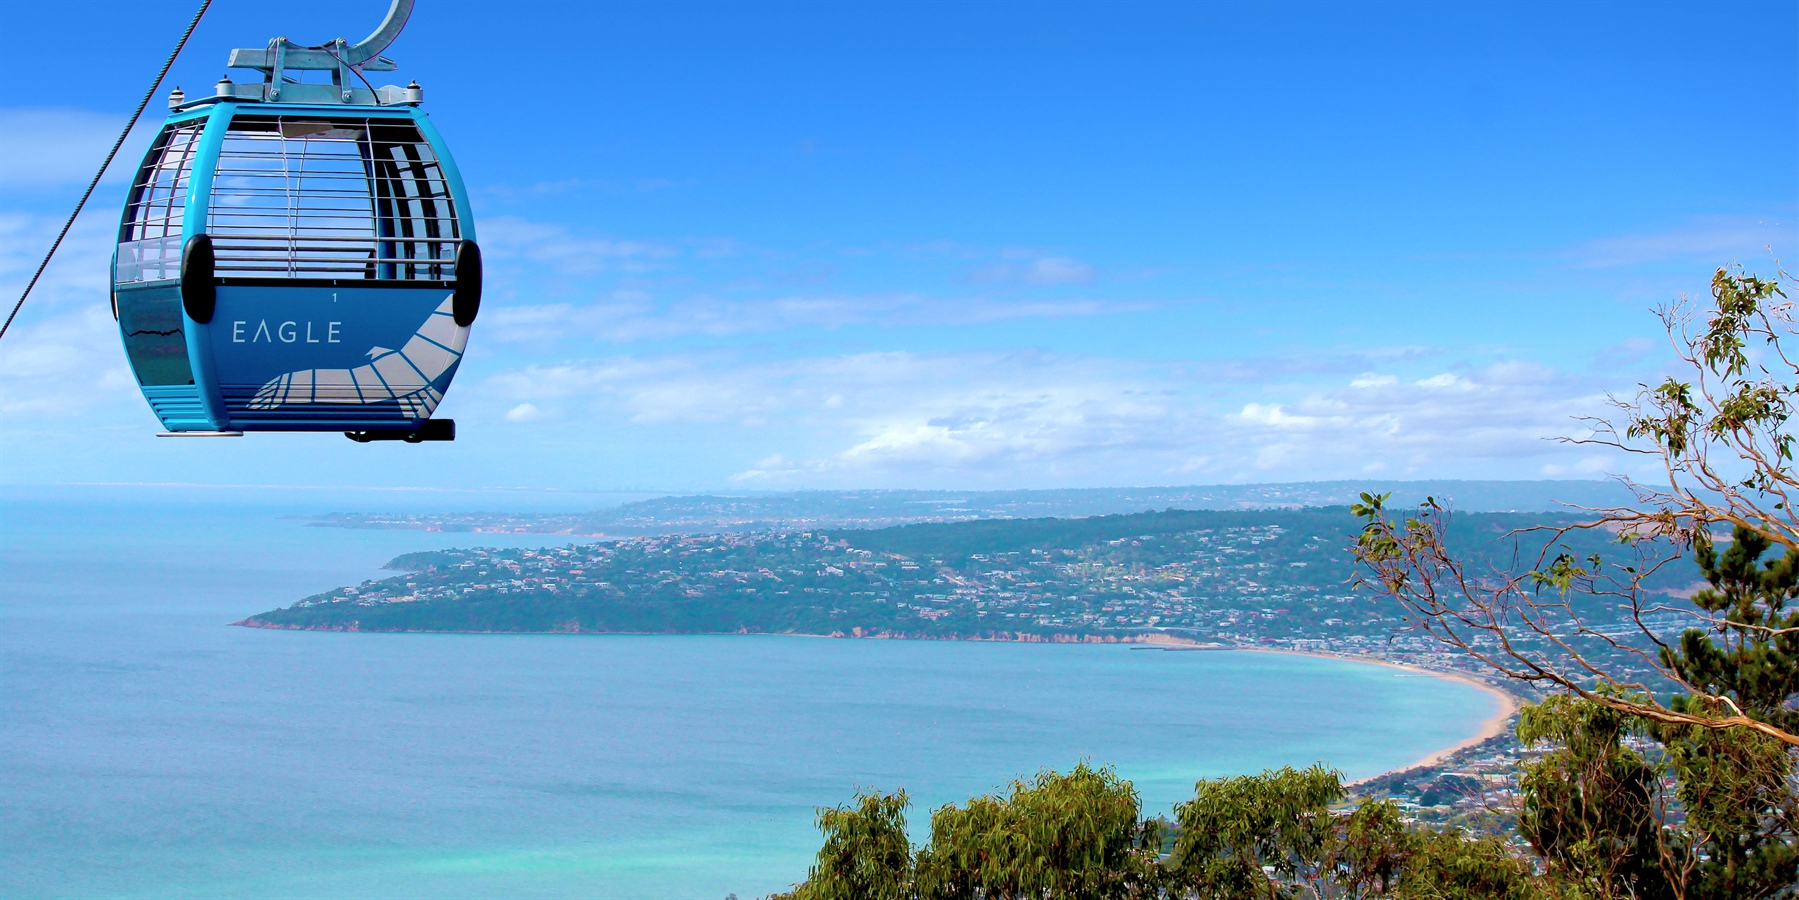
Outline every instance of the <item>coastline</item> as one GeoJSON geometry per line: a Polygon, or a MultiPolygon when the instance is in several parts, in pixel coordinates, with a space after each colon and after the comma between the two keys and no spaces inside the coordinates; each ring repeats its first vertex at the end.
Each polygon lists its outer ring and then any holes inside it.
{"type": "Polygon", "coordinates": [[[1355,662],[1388,667],[1415,674],[1431,676],[1458,682],[1479,689],[1495,699],[1500,709],[1484,721],[1476,734],[1458,743],[1431,753],[1407,765],[1347,782],[1345,786],[1354,786],[1389,775],[1437,765],[1461,751],[1504,733],[1508,724],[1523,704],[1523,700],[1515,695],[1469,675],[1385,660],[1378,657],[1272,648],[1232,647],[1252,652],[1279,653],[1355,662]]]}
{"type": "MultiPolygon", "coordinates": [[[[1125,643],[1159,648],[1286,654],[1389,667],[1409,673],[1456,681],[1486,693],[1498,702],[1498,711],[1483,721],[1477,733],[1459,742],[1432,752],[1406,765],[1346,782],[1350,787],[1390,775],[1437,765],[1461,751],[1504,733],[1523,701],[1513,694],[1467,674],[1390,661],[1375,656],[1204,642],[1170,633],[1149,631],[1122,635],[1095,636],[1014,634],[971,637],[933,637],[887,633],[847,634],[840,632],[825,634],[779,633],[765,636],[890,640],[941,640],[1006,643],[1125,643]]],[[[360,633],[358,626],[327,628],[265,623],[252,616],[229,624],[233,626],[277,630],[308,630],[360,633]]],[[[569,632],[394,631],[365,633],[427,634],[522,634],[576,636],[593,633],[569,632]]],[[[612,632],[621,635],[654,636],[662,633],[612,632]]],[[[713,634],[743,634],[747,632],[719,632],[713,634]]]]}

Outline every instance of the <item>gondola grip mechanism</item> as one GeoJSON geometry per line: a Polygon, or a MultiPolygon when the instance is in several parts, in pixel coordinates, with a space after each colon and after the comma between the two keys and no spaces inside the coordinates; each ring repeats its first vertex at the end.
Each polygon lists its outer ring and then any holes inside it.
{"type": "Polygon", "coordinates": [[[262,84],[234,84],[222,78],[215,97],[243,101],[369,105],[419,104],[423,96],[416,88],[404,89],[389,85],[376,90],[357,86],[364,71],[394,71],[397,67],[392,60],[378,55],[396,39],[410,16],[415,0],[392,0],[387,16],[375,32],[354,45],[341,38],[316,46],[297,45],[284,36],[271,40],[265,48],[242,48],[231,50],[228,67],[259,70],[263,75],[262,84]],[[333,71],[332,85],[306,84],[285,74],[288,70],[333,71]]]}

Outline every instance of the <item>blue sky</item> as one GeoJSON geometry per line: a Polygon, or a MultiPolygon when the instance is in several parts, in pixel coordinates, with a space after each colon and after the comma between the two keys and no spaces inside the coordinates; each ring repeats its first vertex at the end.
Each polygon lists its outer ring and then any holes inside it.
{"type": "MultiPolygon", "coordinates": [[[[419,83],[469,182],[490,269],[488,295],[460,375],[439,413],[460,424],[454,445],[357,446],[333,434],[166,441],[132,384],[105,300],[105,264],[124,181],[157,121],[140,127],[0,351],[0,483],[166,482],[355,486],[725,489],[1096,486],[1369,477],[1593,477],[1628,464],[1547,440],[1663,369],[1669,353],[1651,309],[1681,293],[1702,292],[1715,265],[1736,261],[1764,272],[1799,242],[1799,8],[1792,4],[777,4],[481,3],[424,0],[390,55],[419,83]]],[[[10,2],[0,4],[12,48],[0,63],[0,288],[12,298],[189,15],[189,3],[10,2]]],[[[386,8],[380,0],[278,4],[218,0],[165,85],[210,86],[232,47],[366,35],[386,8]]]]}

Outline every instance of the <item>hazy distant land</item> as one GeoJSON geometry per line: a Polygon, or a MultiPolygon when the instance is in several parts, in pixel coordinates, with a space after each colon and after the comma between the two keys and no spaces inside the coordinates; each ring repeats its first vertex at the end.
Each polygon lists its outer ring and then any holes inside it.
{"type": "Polygon", "coordinates": [[[1396,505],[1416,504],[1428,496],[1467,512],[1551,512],[1570,508],[1629,505],[1634,500],[1629,491],[1613,481],[1344,481],[1268,484],[1041,490],[968,491],[876,490],[666,496],[585,513],[364,513],[323,515],[312,523],[316,526],[463,532],[534,533],[610,537],[691,532],[743,532],[821,528],[876,529],[900,524],[1010,518],[1072,518],[1166,510],[1253,510],[1347,505],[1363,491],[1390,492],[1396,505]]]}

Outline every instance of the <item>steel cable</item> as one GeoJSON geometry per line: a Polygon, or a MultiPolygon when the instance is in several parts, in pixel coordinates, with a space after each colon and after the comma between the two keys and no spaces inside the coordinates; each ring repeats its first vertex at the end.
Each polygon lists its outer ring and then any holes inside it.
{"type": "Polygon", "coordinates": [[[70,215],[4,323],[0,325],[0,338],[4,337],[29,294],[39,280],[101,179],[150,101],[155,95],[171,67],[213,0],[203,0],[178,42],[165,61],[154,82],[144,96],[70,215]]]}

